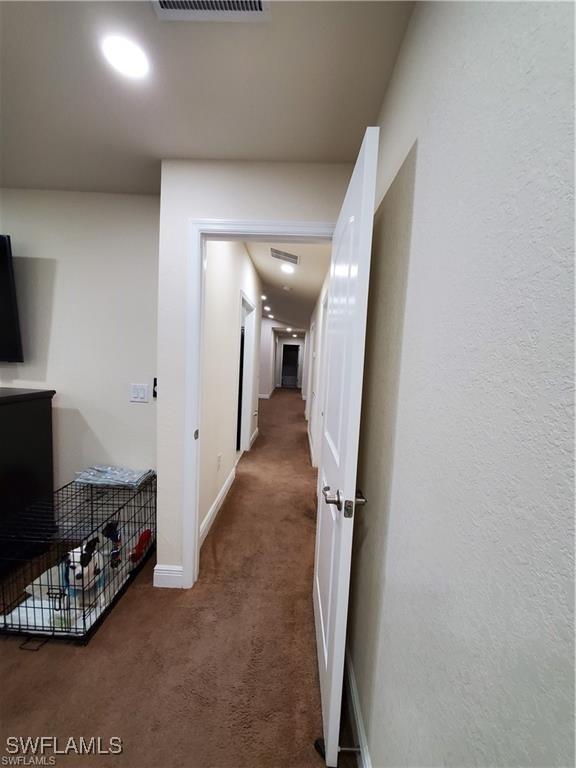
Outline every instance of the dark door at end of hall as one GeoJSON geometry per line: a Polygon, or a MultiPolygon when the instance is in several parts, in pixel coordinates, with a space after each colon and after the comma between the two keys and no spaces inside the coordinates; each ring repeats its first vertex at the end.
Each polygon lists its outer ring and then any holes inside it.
{"type": "Polygon", "coordinates": [[[298,384],[298,369],[299,345],[286,344],[283,346],[282,365],[282,387],[297,388],[298,384]]]}

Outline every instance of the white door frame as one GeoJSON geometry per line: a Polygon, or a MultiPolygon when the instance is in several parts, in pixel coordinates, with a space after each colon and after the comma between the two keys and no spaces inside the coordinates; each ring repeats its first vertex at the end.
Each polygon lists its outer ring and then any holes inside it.
{"type": "Polygon", "coordinates": [[[287,345],[298,346],[297,376],[297,388],[301,388],[302,383],[303,371],[304,349],[305,343],[304,339],[300,338],[295,339],[291,338],[279,337],[278,342],[278,350],[276,372],[275,383],[276,381],[276,387],[282,387],[282,381],[283,359],[284,347],[287,345]]]}
{"type": "Polygon", "coordinates": [[[190,219],[188,226],[188,252],[186,280],[185,341],[185,371],[184,375],[185,397],[183,418],[185,429],[185,435],[183,448],[184,478],[183,496],[181,512],[182,528],[182,587],[191,588],[198,578],[200,545],[198,504],[199,482],[199,463],[201,434],[195,439],[195,433],[200,427],[202,351],[202,332],[205,291],[205,264],[206,256],[205,241],[210,240],[280,240],[286,242],[326,241],[332,239],[335,224],[331,222],[307,222],[228,220],[200,220],[190,219]]]}
{"type": "Polygon", "coordinates": [[[324,407],[325,389],[326,345],[326,327],[328,304],[328,289],[322,300],[322,316],[320,334],[320,344],[319,357],[317,369],[317,388],[315,402],[315,410],[312,437],[314,445],[314,451],[315,467],[320,467],[322,444],[322,423],[324,407]]]}
{"type": "Polygon", "coordinates": [[[257,346],[255,335],[256,325],[256,306],[241,289],[240,328],[244,325],[244,351],[242,385],[241,426],[240,445],[240,451],[245,451],[250,449],[254,432],[252,425],[254,416],[253,405],[255,380],[254,375],[254,364],[257,346]],[[244,308],[248,309],[245,318],[242,317],[244,308]]]}

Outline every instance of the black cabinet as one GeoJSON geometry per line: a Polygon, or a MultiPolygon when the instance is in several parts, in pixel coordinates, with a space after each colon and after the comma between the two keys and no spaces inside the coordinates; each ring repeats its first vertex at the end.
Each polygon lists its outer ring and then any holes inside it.
{"type": "MultiPolygon", "coordinates": [[[[28,505],[40,499],[50,499],[53,493],[52,406],[53,390],[46,391],[6,388],[0,388],[0,527],[10,519],[11,528],[28,505]]],[[[2,537],[0,541],[0,575],[8,569],[6,559],[11,557],[9,541],[2,537]]]]}

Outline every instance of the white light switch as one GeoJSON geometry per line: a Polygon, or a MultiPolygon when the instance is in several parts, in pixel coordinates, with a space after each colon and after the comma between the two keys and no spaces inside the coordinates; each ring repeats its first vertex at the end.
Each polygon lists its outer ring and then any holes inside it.
{"type": "Polygon", "coordinates": [[[149,400],[149,386],[146,384],[131,384],[130,402],[147,403],[149,400]]]}

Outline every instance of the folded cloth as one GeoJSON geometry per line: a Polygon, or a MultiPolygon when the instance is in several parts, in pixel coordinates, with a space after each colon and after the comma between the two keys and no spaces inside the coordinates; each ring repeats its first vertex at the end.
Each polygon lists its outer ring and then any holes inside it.
{"type": "Polygon", "coordinates": [[[136,470],[119,466],[95,465],[77,473],[76,482],[81,484],[112,487],[123,487],[133,489],[137,488],[156,474],[152,469],[142,470],[136,470]]]}

